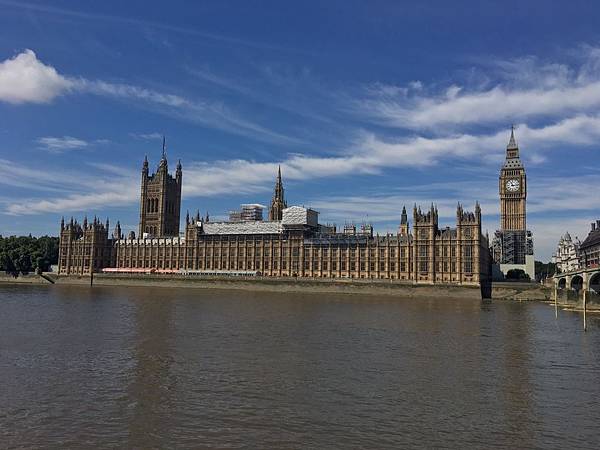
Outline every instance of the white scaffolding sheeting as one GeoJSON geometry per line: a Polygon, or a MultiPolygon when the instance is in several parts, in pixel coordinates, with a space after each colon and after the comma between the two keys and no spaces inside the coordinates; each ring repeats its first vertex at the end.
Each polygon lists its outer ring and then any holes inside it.
{"type": "Polygon", "coordinates": [[[284,209],[282,213],[282,224],[287,225],[307,225],[315,227],[319,226],[318,225],[318,213],[314,210],[298,206],[291,206],[291,207],[284,209]]]}
{"type": "Polygon", "coordinates": [[[258,221],[248,221],[246,222],[206,222],[202,223],[204,233],[209,235],[214,234],[218,235],[227,234],[276,234],[281,233],[282,229],[281,222],[277,221],[268,222],[258,221]]]}

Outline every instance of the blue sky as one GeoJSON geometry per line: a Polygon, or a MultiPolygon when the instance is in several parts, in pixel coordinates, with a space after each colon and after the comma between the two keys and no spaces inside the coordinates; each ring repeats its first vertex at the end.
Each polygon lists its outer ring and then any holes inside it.
{"type": "Polygon", "coordinates": [[[120,220],[125,229],[137,229],[140,167],[146,153],[154,166],[160,157],[162,134],[166,135],[168,159],[173,169],[179,157],[184,167],[183,209],[208,211],[213,218],[223,218],[242,202],[269,203],[277,168],[281,164],[289,204],[303,204],[321,211],[321,222],[371,221],[379,232],[396,231],[402,206],[438,204],[442,225],[453,225],[457,201],[472,209],[476,199],[482,203],[484,227],[492,233],[499,225],[498,175],[513,122],[528,176],[528,223],[534,234],[537,257],[547,261],[565,230],[584,239],[590,222],[600,216],[600,5],[591,1],[420,2],[349,1],[307,2],[56,1],[36,2],[0,0],[0,234],[57,234],[60,216],[96,215],[120,220]]]}

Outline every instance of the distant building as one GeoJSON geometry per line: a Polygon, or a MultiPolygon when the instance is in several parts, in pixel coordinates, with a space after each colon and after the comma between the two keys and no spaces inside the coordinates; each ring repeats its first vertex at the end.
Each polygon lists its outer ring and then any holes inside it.
{"type": "Polygon", "coordinates": [[[583,242],[579,245],[580,259],[583,268],[596,268],[600,267],[600,220],[595,221],[597,222],[591,224],[591,231],[583,242]]]}
{"type": "Polygon", "coordinates": [[[512,128],[508,146],[507,144],[505,161],[500,172],[499,181],[500,209],[500,229],[495,232],[491,250],[494,261],[500,273],[506,275],[511,269],[520,269],[527,273],[531,279],[535,279],[535,273],[533,239],[532,233],[526,228],[526,205],[527,189],[525,169],[520,159],[519,150],[512,128]]]}
{"type": "Polygon", "coordinates": [[[131,234],[125,239],[118,221],[110,237],[108,219],[105,225],[95,218],[90,224],[85,218],[82,225],[72,219],[68,224],[61,221],[59,265],[60,275],[88,275],[92,272],[167,273],[196,274],[248,274],[283,277],[346,278],[386,279],[428,284],[442,283],[449,284],[479,285],[490,278],[489,242],[481,231],[481,208],[477,202],[473,212],[466,212],[459,203],[456,213],[456,228],[439,228],[437,208],[432,204],[428,212],[415,205],[413,211],[413,226],[411,234],[405,207],[402,211],[398,233],[375,236],[371,225],[364,224],[357,230],[356,225],[347,225],[339,234],[334,226],[318,224],[318,212],[299,206],[286,206],[280,169],[277,175],[268,221],[257,220],[257,205],[247,205],[251,220],[241,220],[244,207],[240,213],[240,221],[210,222],[197,212],[195,217],[185,216],[185,232],[180,237],[172,223],[179,215],[180,164],[175,179],[168,177],[165,151],[156,175],[148,176],[146,160],[143,168],[140,235],[131,234]],[[161,181],[157,185],[150,183],[151,178],[161,181]],[[174,209],[160,205],[173,205],[174,209]]]}
{"type": "Polygon", "coordinates": [[[230,211],[229,214],[229,222],[240,222],[242,221],[241,210],[236,210],[234,211],[230,211]]]}
{"type": "Polygon", "coordinates": [[[580,242],[577,237],[573,240],[567,231],[560,239],[556,251],[552,258],[552,262],[556,264],[556,269],[558,273],[564,273],[579,270],[581,267],[579,253],[580,242]]]}
{"type": "Polygon", "coordinates": [[[229,222],[254,221],[263,221],[263,211],[266,206],[259,204],[242,204],[239,211],[231,211],[229,214],[229,222]]]}

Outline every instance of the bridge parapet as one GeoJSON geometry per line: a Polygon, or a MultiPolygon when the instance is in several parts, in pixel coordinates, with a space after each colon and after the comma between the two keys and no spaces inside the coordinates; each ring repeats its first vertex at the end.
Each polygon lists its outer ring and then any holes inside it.
{"type": "Polygon", "coordinates": [[[594,294],[600,294],[600,267],[594,267],[592,268],[584,268],[569,272],[556,274],[553,277],[554,286],[558,289],[567,289],[577,291],[577,292],[585,290],[594,294]]]}

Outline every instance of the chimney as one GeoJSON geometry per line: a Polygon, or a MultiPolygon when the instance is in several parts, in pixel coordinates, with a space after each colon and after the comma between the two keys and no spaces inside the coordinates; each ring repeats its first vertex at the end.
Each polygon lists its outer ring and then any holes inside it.
{"type": "Polygon", "coordinates": [[[596,228],[599,229],[600,229],[600,220],[596,220],[596,228]]]}
{"type": "Polygon", "coordinates": [[[596,223],[592,222],[591,225],[591,231],[595,231],[596,227],[596,223]]]}

